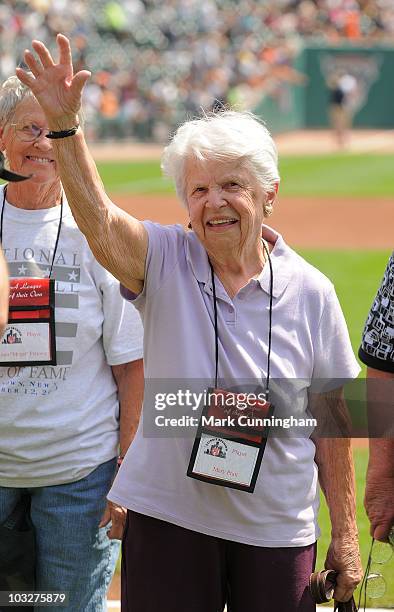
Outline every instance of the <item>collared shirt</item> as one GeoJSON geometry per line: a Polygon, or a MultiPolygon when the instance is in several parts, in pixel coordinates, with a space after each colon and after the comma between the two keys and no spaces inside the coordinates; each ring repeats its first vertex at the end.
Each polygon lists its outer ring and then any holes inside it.
{"type": "MultiPolygon", "coordinates": [[[[181,384],[194,390],[212,385],[215,371],[215,343],[212,281],[207,254],[194,232],[186,232],[179,226],[162,226],[146,222],[149,239],[144,289],[134,302],[144,321],[144,349],[146,384],[143,421],[110,493],[110,499],[133,510],[213,536],[260,546],[302,546],[312,543],[319,536],[316,520],[318,508],[317,470],[314,461],[315,446],[308,437],[269,437],[254,494],[196,481],[186,476],[195,430],[186,425],[181,438],[176,427],[163,430],[154,427],[156,415],[174,414],[165,402],[165,393],[172,392],[181,384]],[[162,401],[157,403],[158,392],[162,401]]],[[[351,348],[346,325],[331,282],[288,247],[279,234],[264,225],[262,237],[274,245],[271,254],[273,274],[272,351],[271,360],[272,398],[279,411],[284,409],[300,417],[307,415],[307,392],[338,386],[338,381],[357,376],[359,369],[351,348]]],[[[267,266],[231,299],[218,278],[215,279],[218,315],[219,357],[219,378],[222,385],[252,388],[264,387],[267,371],[270,270],[267,266]]],[[[195,416],[200,412],[191,406],[183,407],[184,415],[195,416]]]]}

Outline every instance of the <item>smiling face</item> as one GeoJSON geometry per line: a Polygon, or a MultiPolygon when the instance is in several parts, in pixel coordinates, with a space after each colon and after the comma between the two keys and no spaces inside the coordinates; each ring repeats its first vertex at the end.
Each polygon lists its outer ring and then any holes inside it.
{"type": "Polygon", "coordinates": [[[261,227],[264,218],[263,206],[267,198],[257,180],[241,162],[237,161],[226,162],[215,160],[210,160],[202,162],[189,158],[185,163],[186,183],[186,196],[190,219],[193,229],[202,243],[209,253],[242,252],[249,247],[253,249],[259,244],[261,236],[261,227]]]}
{"type": "Polygon", "coordinates": [[[26,184],[33,182],[42,184],[47,183],[54,183],[59,181],[51,141],[42,134],[34,142],[24,142],[18,135],[28,130],[28,126],[34,125],[40,128],[46,128],[46,119],[37,101],[31,98],[26,98],[19,103],[13,115],[2,131],[0,137],[0,147],[7,157],[9,166],[11,170],[23,175],[33,175],[26,184]]]}

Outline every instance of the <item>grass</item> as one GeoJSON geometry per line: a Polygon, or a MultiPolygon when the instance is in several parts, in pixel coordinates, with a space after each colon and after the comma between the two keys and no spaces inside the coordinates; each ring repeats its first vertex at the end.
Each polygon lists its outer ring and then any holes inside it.
{"type": "MultiPolygon", "coordinates": [[[[392,197],[394,190],[393,155],[385,154],[340,154],[305,156],[280,156],[280,171],[282,179],[280,193],[284,196],[304,196],[308,197],[325,196],[346,196],[366,198],[392,197]]],[[[98,164],[101,176],[107,189],[114,193],[172,193],[173,189],[171,181],[162,177],[159,162],[148,161],[146,162],[108,162],[98,164]]]]}
{"type": "Polygon", "coordinates": [[[341,154],[330,155],[281,157],[280,162],[280,171],[282,178],[281,195],[290,196],[346,196],[367,198],[372,197],[392,197],[394,190],[393,155],[341,154]]]}
{"type": "MultiPolygon", "coordinates": [[[[309,156],[281,156],[279,166],[281,177],[280,194],[284,196],[301,196],[310,197],[323,196],[358,197],[363,198],[392,197],[394,190],[394,175],[393,170],[394,156],[390,154],[360,154],[339,153],[309,156]]],[[[170,180],[162,177],[159,161],[129,162],[116,161],[98,163],[99,171],[107,190],[113,193],[172,193],[174,189],[170,180]]]]}
{"type": "Polygon", "coordinates": [[[366,318],[383,276],[386,267],[390,252],[386,250],[365,252],[360,250],[320,250],[298,249],[298,251],[304,258],[321,271],[333,282],[347,322],[353,349],[357,352],[366,318]]]}

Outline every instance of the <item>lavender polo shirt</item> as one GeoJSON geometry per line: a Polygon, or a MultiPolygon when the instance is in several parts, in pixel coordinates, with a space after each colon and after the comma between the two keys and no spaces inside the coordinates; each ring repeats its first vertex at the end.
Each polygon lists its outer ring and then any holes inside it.
{"type": "MultiPolygon", "coordinates": [[[[186,476],[194,437],[150,437],[141,424],[110,491],[109,499],[130,509],[183,527],[217,537],[253,545],[272,547],[309,545],[319,536],[317,522],[319,495],[314,443],[307,437],[269,437],[254,494],[197,481],[186,476]]],[[[152,379],[176,379],[211,379],[214,375],[214,341],[212,285],[206,252],[193,232],[185,232],[181,226],[166,226],[145,222],[149,237],[144,290],[133,301],[144,322],[144,364],[147,387],[152,379]]],[[[288,247],[278,233],[263,225],[263,237],[274,246],[271,255],[274,277],[271,377],[296,382],[282,395],[278,392],[275,403],[287,403],[297,416],[307,415],[307,389],[318,391],[321,379],[347,379],[356,377],[359,371],[351,346],[344,318],[331,282],[288,247]]],[[[216,278],[219,339],[219,376],[225,379],[253,379],[257,383],[266,377],[270,273],[267,264],[258,278],[252,280],[231,299],[216,278]]],[[[148,392],[144,402],[144,415],[157,411],[148,392]]]]}

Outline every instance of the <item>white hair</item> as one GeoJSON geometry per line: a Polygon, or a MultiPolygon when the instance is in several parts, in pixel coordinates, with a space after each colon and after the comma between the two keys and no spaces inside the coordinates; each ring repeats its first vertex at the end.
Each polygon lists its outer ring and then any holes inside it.
{"type": "Polygon", "coordinates": [[[4,128],[6,124],[10,121],[18,105],[26,98],[30,98],[35,99],[35,98],[30,89],[19,81],[19,79],[15,76],[11,76],[3,83],[0,89],[0,127],[4,128]]]}
{"type": "MultiPolygon", "coordinates": [[[[161,167],[164,174],[174,180],[177,193],[183,204],[187,206],[184,165],[187,159],[194,158],[199,161],[219,160],[226,161],[240,161],[251,173],[255,177],[265,193],[274,193],[280,180],[278,168],[278,158],[276,146],[267,128],[256,116],[249,112],[240,112],[229,110],[225,110],[206,115],[187,121],[178,128],[170,143],[164,150],[162,157],[161,167]]],[[[272,212],[272,205],[267,201],[264,212],[267,216],[272,212]]]]}

